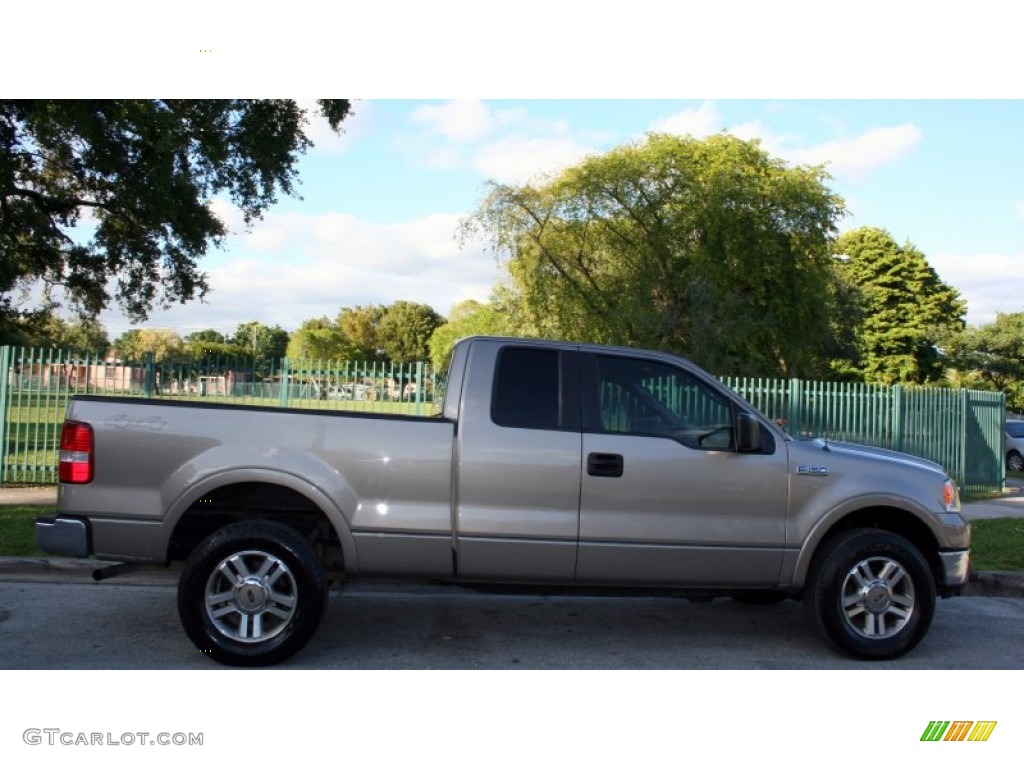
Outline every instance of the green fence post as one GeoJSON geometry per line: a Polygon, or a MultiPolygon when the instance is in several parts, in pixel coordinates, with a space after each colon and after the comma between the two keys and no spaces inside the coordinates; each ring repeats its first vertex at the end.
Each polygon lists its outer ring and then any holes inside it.
{"type": "Polygon", "coordinates": [[[790,435],[796,438],[800,437],[801,427],[801,414],[803,403],[802,383],[800,379],[793,378],[788,381],[789,385],[788,406],[788,431],[790,435]]]}
{"type": "Polygon", "coordinates": [[[892,386],[890,390],[891,404],[891,449],[897,451],[901,451],[903,443],[903,420],[902,416],[903,408],[903,391],[900,383],[892,386]]]}
{"type": "Polygon", "coordinates": [[[148,399],[153,398],[155,389],[155,358],[153,352],[146,352],[144,356],[143,396],[148,399]]]}
{"type": "Polygon", "coordinates": [[[0,486],[5,482],[7,473],[8,427],[9,381],[11,368],[12,350],[10,346],[3,346],[0,350],[0,486]]]}
{"type": "Polygon", "coordinates": [[[282,358],[280,376],[281,381],[280,402],[280,406],[284,408],[288,407],[288,400],[290,383],[289,382],[289,362],[288,358],[282,358]]]}

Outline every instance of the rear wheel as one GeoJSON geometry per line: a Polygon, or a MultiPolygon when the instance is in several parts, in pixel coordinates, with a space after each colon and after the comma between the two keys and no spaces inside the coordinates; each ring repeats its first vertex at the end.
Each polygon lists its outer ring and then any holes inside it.
{"type": "Polygon", "coordinates": [[[926,634],[933,616],[936,593],[934,579],[921,553],[908,540],[889,532],[870,529],[846,531],[825,544],[815,561],[805,595],[805,602],[812,621],[828,642],[845,654],[861,659],[889,659],[898,657],[913,649],[926,634]]]}
{"type": "Polygon", "coordinates": [[[327,581],[323,568],[308,541],[291,528],[274,522],[253,521],[233,524],[214,532],[194,550],[183,571],[178,587],[178,612],[184,629],[197,648],[220,662],[237,666],[263,666],[277,663],[291,656],[306,644],[318,626],[327,599],[327,581]]]}

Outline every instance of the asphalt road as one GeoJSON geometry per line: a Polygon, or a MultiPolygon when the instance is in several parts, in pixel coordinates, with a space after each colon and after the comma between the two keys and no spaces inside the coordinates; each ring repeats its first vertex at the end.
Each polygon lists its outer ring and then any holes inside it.
{"type": "MultiPolygon", "coordinates": [[[[1019,598],[963,597],[940,601],[930,633],[916,650],[900,660],[877,663],[857,662],[835,654],[810,628],[800,604],[789,602],[769,607],[744,606],[723,598],[704,604],[668,597],[587,597],[480,594],[458,588],[422,587],[409,591],[371,585],[332,593],[323,623],[310,645],[282,667],[305,669],[1024,669],[1024,600],[1019,598]]],[[[0,669],[220,669],[191,645],[177,622],[174,586],[17,582],[0,582],[0,669]]]]}

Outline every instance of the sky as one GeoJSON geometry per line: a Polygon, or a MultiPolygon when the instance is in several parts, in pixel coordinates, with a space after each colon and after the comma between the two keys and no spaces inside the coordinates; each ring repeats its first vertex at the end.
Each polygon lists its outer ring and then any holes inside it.
{"type": "MultiPolygon", "coordinates": [[[[502,272],[495,255],[480,241],[464,242],[458,235],[460,222],[478,205],[488,182],[523,183],[657,131],[704,137],[724,130],[744,139],[758,139],[769,153],[793,165],[824,164],[832,178],[828,185],[845,199],[849,211],[839,225],[842,232],[862,225],[886,228],[899,243],[910,242],[923,252],[942,278],[967,298],[970,324],[990,323],[997,313],[1024,310],[1024,100],[854,100],[770,99],[616,100],[600,99],[486,100],[358,99],[338,136],[319,118],[308,127],[315,146],[299,160],[299,197],[284,197],[248,230],[227,198],[212,203],[232,234],[201,262],[212,288],[204,301],[154,312],[145,326],[173,328],[183,335],[209,327],[228,334],[248,319],[294,331],[305,318],[336,315],[341,307],[404,300],[426,303],[445,316],[454,304],[470,298],[485,302],[502,272]]],[[[113,338],[132,326],[114,309],[101,317],[113,338]]]]}

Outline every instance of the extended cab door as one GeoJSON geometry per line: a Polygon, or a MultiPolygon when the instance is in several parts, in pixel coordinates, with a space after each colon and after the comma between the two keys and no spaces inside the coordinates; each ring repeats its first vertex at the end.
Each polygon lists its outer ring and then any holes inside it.
{"type": "Polygon", "coordinates": [[[457,497],[455,501],[455,538],[457,570],[459,578],[570,582],[575,574],[581,475],[581,445],[578,353],[573,349],[490,340],[473,340],[463,383],[457,441],[457,497]]]}
{"type": "Polygon", "coordinates": [[[765,428],[757,449],[739,453],[735,431],[742,406],[696,373],[655,358],[587,353],[582,355],[584,421],[580,532],[577,578],[580,582],[631,583],[706,586],[761,586],[777,584],[783,556],[788,495],[786,446],[765,428]]]}

